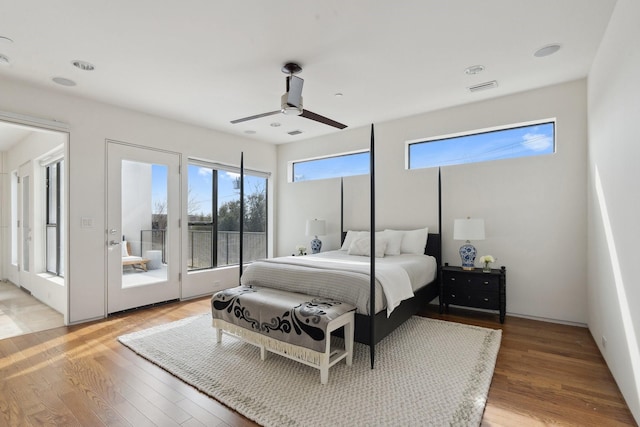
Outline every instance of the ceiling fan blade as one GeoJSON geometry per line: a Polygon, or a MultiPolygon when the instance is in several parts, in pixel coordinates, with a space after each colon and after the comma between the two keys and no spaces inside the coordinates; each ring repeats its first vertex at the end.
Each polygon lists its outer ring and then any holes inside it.
{"type": "Polygon", "coordinates": [[[343,129],[348,126],[338,122],[318,114],[312,112],[308,110],[304,109],[301,116],[327,125],[335,127],[339,129],[343,129]]]}
{"type": "Polygon", "coordinates": [[[260,118],[281,113],[281,110],[277,110],[275,111],[269,112],[256,115],[243,118],[234,120],[229,123],[234,124],[235,124],[260,118]]]}

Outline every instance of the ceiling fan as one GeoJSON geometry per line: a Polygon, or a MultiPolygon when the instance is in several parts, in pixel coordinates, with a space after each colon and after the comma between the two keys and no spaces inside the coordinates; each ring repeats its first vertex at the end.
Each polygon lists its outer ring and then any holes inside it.
{"type": "Polygon", "coordinates": [[[235,124],[260,118],[281,113],[288,115],[296,115],[341,129],[348,127],[343,124],[303,108],[303,99],[301,94],[304,81],[302,78],[296,76],[302,69],[297,63],[287,63],[282,67],[281,71],[287,75],[286,80],[286,93],[281,96],[281,108],[277,110],[234,120],[230,123],[235,124]]]}

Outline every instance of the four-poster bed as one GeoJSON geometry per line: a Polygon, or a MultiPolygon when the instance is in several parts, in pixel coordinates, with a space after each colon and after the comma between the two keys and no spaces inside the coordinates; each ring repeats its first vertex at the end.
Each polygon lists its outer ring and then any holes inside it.
{"type": "MultiPolygon", "coordinates": [[[[441,262],[441,241],[439,233],[427,233],[424,228],[424,239],[421,247],[416,251],[376,259],[376,240],[386,245],[382,235],[375,232],[368,233],[369,257],[355,256],[359,261],[353,263],[350,251],[337,251],[300,257],[286,257],[256,261],[239,271],[241,286],[278,289],[287,292],[305,294],[311,297],[325,297],[333,301],[341,301],[356,307],[355,322],[355,340],[370,346],[370,364],[373,369],[375,360],[375,345],[439,294],[439,274],[441,262]],[[364,280],[365,290],[356,295],[345,295],[340,292],[357,293],[355,289],[363,287],[364,280]],[[363,292],[368,306],[362,307],[363,292]],[[397,301],[394,293],[402,294],[397,301]],[[368,281],[368,294],[365,286],[368,281]],[[343,285],[343,290],[337,289],[343,285]]],[[[370,164],[371,205],[370,212],[370,230],[375,230],[375,157],[374,128],[372,124],[371,129],[370,164]]],[[[244,265],[242,256],[244,187],[242,177],[240,183],[241,212],[240,217],[240,266],[244,265]]],[[[346,234],[343,223],[344,197],[343,184],[341,181],[341,240],[344,244],[346,234]]],[[[439,218],[440,214],[440,174],[438,174],[438,184],[439,218]]],[[[244,158],[241,154],[241,178],[244,174],[244,158]]]]}

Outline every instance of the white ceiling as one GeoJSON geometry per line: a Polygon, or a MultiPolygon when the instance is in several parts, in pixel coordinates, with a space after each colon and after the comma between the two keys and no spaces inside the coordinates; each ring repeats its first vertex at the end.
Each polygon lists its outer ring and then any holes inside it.
{"type": "Polygon", "coordinates": [[[234,125],[231,120],[278,109],[285,86],[285,76],[280,70],[284,62],[297,61],[302,67],[304,107],[354,128],[361,126],[585,77],[607,25],[616,0],[405,0],[396,2],[363,0],[189,0],[175,1],[139,0],[55,0],[0,0],[0,35],[14,41],[0,40],[0,52],[11,60],[9,65],[0,65],[0,78],[20,79],[68,93],[272,143],[285,143],[342,131],[304,118],[278,115],[234,125]],[[552,56],[537,58],[532,55],[540,47],[553,43],[562,44],[562,49],[552,56]],[[497,79],[498,88],[470,94],[466,87],[497,79]],[[82,71],[72,66],[71,61],[80,59],[95,64],[95,71],[82,71]],[[78,86],[64,87],[51,82],[56,76],[74,80],[78,86]],[[465,67],[481,64],[487,69],[478,75],[465,75],[465,67]],[[286,134],[294,129],[304,132],[296,137],[286,134]],[[273,122],[281,123],[281,127],[270,127],[273,122]]]}

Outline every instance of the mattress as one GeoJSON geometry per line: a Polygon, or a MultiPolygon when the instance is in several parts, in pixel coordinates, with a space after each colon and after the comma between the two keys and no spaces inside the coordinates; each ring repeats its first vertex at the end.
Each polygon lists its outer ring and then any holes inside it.
{"type": "MultiPolygon", "coordinates": [[[[249,286],[259,286],[316,296],[327,297],[354,305],[360,314],[369,314],[370,310],[370,261],[369,257],[349,255],[346,251],[330,251],[312,255],[281,257],[256,261],[247,266],[241,278],[241,284],[249,286]]],[[[401,254],[376,259],[376,291],[375,312],[386,310],[388,316],[403,300],[413,297],[413,292],[432,282],[437,274],[437,264],[435,258],[427,255],[401,254]]]]}

